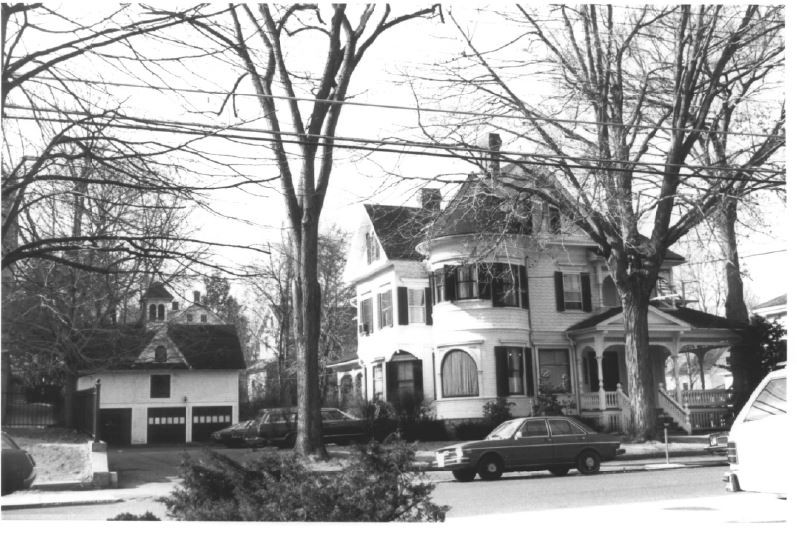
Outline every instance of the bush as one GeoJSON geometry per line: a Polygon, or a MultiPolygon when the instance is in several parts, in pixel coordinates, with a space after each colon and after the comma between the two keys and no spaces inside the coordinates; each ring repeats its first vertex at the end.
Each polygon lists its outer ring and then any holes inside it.
{"type": "Polygon", "coordinates": [[[505,421],[513,418],[511,408],[516,404],[512,402],[508,402],[506,398],[501,397],[494,401],[489,401],[483,405],[483,414],[485,421],[491,425],[491,429],[496,427],[505,421]]]}
{"type": "Polygon", "coordinates": [[[401,438],[409,442],[420,441],[437,441],[448,440],[448,434],[445,426],[445,422],[441,420],[433,420],[427,419],[403,425],[401,429],[401,438]]]}
{"type": "Polygon", "coordinates": [[[322,472],[309,470],[297,455],[290,453],[283,457],[273,452],[265,452],[261,458],[242,465],[218,453],[206,450],[200,460],[184,459],[181,465],[182,485],[164,500],[171,516],[180,520],[228,521],[444,521],[448,507],[435,505],[430,498],[434,485],[423,480],[413,471],[414,451],[404,441],[386,446],[374,442],[358,447],[351,465],[339,472],[322,472]]]}
{"type": "Polygon", "coordinates": [[[106,520],[113,521],[159,521],[161,520],[149,511],[147,511],[142,515],[137,515],[129,513],[130,512],[121,513],[112,518],[106,520]]]}
{"type": "Polygon", "coordinates": [[[563,406],[560,401],[558,401],[556,394],[548,393],[541,393],[535,397],[535,401],[533,407],[533,414],[536,416],[545,415],[543,416],[559,415],[563,415],[563,406]]]}
{"type": "Polygon", "coordinates": [[[492,425],[484,420],[470,420],[457,424],[454,428],[455,436],[457,440],[479,440],[485,438],[494,428],[492,425]]]}

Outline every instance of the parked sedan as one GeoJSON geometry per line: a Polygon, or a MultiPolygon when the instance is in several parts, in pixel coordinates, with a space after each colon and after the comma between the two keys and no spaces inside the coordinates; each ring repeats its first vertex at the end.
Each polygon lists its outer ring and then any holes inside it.
{"type": "Polygon", "coordinates": [[[246,421],[237,423],[212,433],[211,437],[216,441],[221,443],[228,447],[244,447],[260,445],[264,442],[257,434],[256,420],[248,420],[246,421]]]}
{"type": "Polygon", "coordinates": [[[498,480],[504,472],[514,471],[547,470],[557,476],[564,476],[574,467],[586,475],[598,473],[602,461],[609,461],[626,451],[619,448],[620,443],[617,437],[596,432],[577,420],[564,416],[546,417],[518,418],[504,422],[495,429],[483,440],[467,442],[442,448],[436,451],[435,466],[439,469],[451,470],[456,480],[464,482],[472,481],[477,473],[484,480],[498,480]]]}
{"type": "Polygon", "coordinates": [[[36,477],[36,467],[35,462],[28,452],[20,448],[7,433],[2,432],[2,495],[6,495],[16,491],[29,488],[32,484],[36,477]]]}
{"type": "MultiPolygon", "coordinates": [[[[292,447],[296,438],[296,427],[297,413],[296,408],[285,407],[260,410],[255,420],[258,435],[264,442],[282,447],[292,447]]],[[[325,442],[332,442],[343,444],[355,441],[362,441],[369,438],[369,425],[367,420],[356,418],[336,408],[322,408],[322,434],[325,442]]]]}

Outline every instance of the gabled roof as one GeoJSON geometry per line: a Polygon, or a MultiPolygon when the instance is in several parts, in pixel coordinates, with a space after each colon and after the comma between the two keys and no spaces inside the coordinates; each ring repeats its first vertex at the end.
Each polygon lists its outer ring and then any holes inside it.
{"type": "Polygon", "coordinates": [[[179,369],[218,370],[245,369],[245,363],[235,327],[231,325],[182,325],[176,324],[167,326],[166,334],[183,355],[185,362],[168,361],[163,363],[138,360],[158,332],[140,327],[124,327],[83,332],[76,346],[80,355],[80,369],[93,371],[100,370],[163,369],[179,369]]]}
{"type": "MultiPolygon", "coordinates": [[[[721,317],[697,310],[683,307],[677,307],[673,309],[666,309],[659,310],[664,314],[669,315],[694,327],[706,329],[720,328],[732,330],[736,330],[744,328],[744,324],[721,317]]],[[[575,331],[593,327],[617,315],[622,313],[622,307],[614,307],[592,316],[577,323],[566,329],[566,332],[575,331]]]]}
{"type": "Polygon", "coordinates": [[[787,295],[783,294],[775,298],[762,303],[757,305],[751,309],[756,310],[766,308],[779,306],[783,306],[787,305],[787,295]]]}
{"type": "Polygon", "coordinates": [[[172,300],[174,297],[166,289],[163,283],[152,283],[144,294],[143,293],[142,299],[159,299],[172,300]]]}
{"type": "Polygon", "coordinates": [[[388,259],[422,260],[423,256],[416,251],[415,246],[423,239],[423,231],[432,216],[429,211],[420,208],[399,206],[365,204],[365,209],[371,221],[377,237],[388,259]]]}
{"type": "Polygon", "coordinates": [[[245,364],[238,336],[234,325],[185,325],[175,324],[168,327],[168,336],[177,346],[182,353],[192,369],[245,369],[245,364]]]}

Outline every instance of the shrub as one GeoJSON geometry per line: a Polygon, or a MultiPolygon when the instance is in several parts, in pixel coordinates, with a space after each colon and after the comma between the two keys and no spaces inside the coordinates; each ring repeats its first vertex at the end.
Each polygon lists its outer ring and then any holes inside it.
{"type": "Polygon", "coordinates": [[[500,397],[494,401],[489,401],[483,405],[483,415],[486,422],[490,424],[492,429],[505,421],[513,418],[511,408],[516,404],[508,401],[505,397],[500,397]]]}
{"type": "Polygon", "coordinates": [[[273,452],[264,452],[262,457],[242,465],[218,453],[206,450],[200,460],[184,459],[181,465],[182,485],[163,500],[171,516],[181,520],[252,521],[444,521],[448,507],[435,505],[429,497],[434,486],[412,471],[414,452],[405,442],[399,442],[386,446],[373,442],[358,447],[350,466],[339,472],[321,472],[308,469],[297,455],[290,453],[283,457],[273,452]]]}
{"type": "Polygon", "coordinates": [[[401,438],[409,442],[420,441],[440,441],[448,439],[448,434],[445,426],[445,422],[441,420],[435,420],[427,419],[412,423],[404,424],[401,429],[401,438]]]}
{"type": "Polygon", "coordinates": [[[470,420],[457,424],[454,428],[455,436],[457,440],[480,440],[487,436],[494,428],[491,424],[483,420],[470,420]]]}
{"type": "Polygon", "coordinates": [[[563,406],[560,401],[558,401],[556,394],[548,393],[541,393],[535,397],[535,401],[533,407],[533,415],[538,416],[543,415],[547,416],[556,415],[563,415],[563,406]]]}
{"type": "Polygon", "coordinates": [[[130,512],[121,513],[112,518],[106,520],[113,521],[159,521],[161,520],[149,511],[147,511],[142,515],[137,515],[129,513],[130,512]]]}

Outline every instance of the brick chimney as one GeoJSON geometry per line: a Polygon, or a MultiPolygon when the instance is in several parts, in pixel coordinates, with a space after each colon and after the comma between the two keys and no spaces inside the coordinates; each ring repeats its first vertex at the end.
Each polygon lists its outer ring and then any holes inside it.
{"type": "Polygon", "coordinates": [[[439,189],[433,188],[421,188],[417,195],[419,204],[423,210],[431,212],[439,212],[442,197],[439,189]]]}
{"type": "Polygon", "coordinates": [[[479,141],[478,146],[486,149],[484,163],[490,174],[493,179],[497,178],[500,173],[500,153],[502,142],[500,135],[497,133],[488,133],[486,141],[483,136],[479,141]]]}
{"type": "Polygon", "coordinates": [[[195,290],[194,292],[193,290],[193,300],[195,304],[200,304],[200,291],[195,290]]]}

